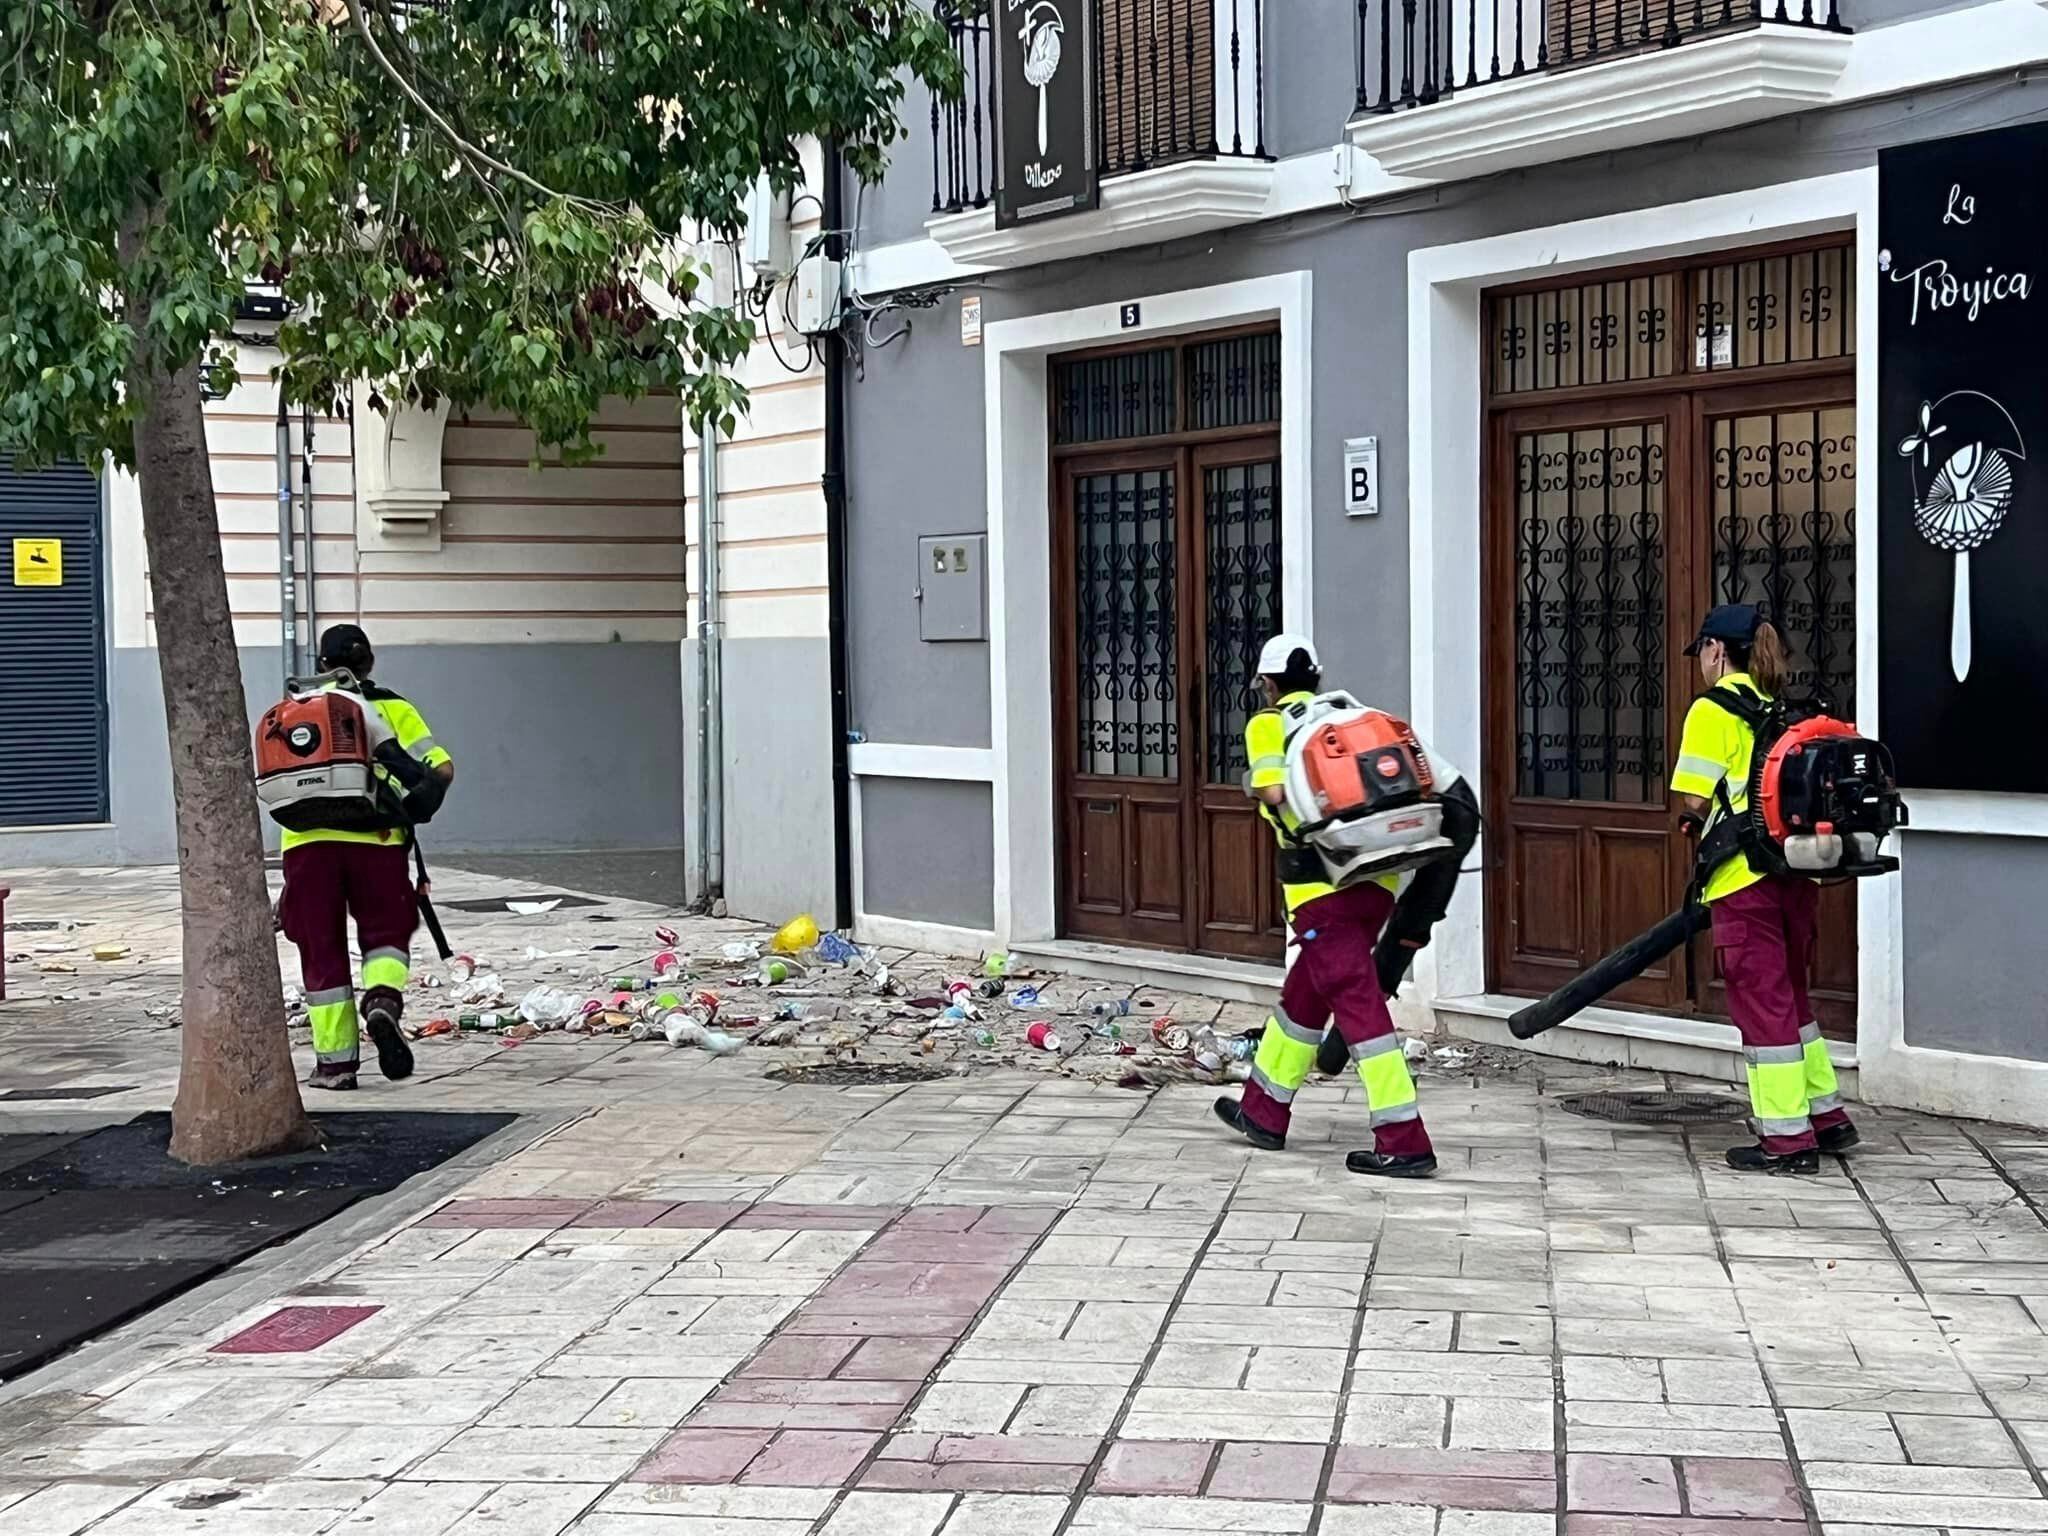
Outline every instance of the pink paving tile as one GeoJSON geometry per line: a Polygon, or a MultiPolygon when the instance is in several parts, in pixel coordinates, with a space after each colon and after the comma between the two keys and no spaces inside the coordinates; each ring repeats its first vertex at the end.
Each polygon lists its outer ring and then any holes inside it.
{"type": "Polygon", "coordinates": [[[1284,1501],[1314,1500],[1320,1480],[1326,1448],[1322,1445],[1234,1442],[1225,1444],[1206,1493],[1208,1497],[1284,1501]]]}
{"type": "Polygon", "coordinates": [[[874,1230],[885,1226],[900,1213],[896,1207],[812,1205],[761,1203],[749,1207],[733,1220],[732,1226],[739,1229],[786,1228],[809,1230],[874,1230]]]}
{"type": "Polygon", "coordinates": [[[923,1383],[856,1379],[813,1380],[765,1377],[736,1379],[717,1392],[715,1400],[723,1402],[818,1405],[841,1404],[893,1404],[906,1407],[923,1383]]]}
{"type": "Polygon", "coordinates": [[[1553,1481],[1556,1462],[1545,1453],[1429,1448],[1340,1447],[1334,1466],[1339,1473],[1445,1476],[1471,1478],[1491,1478],[1553,1481]]]}
{"type": "Polygon", "coordinates": [[[1689,1513],[1698,1516],[1801,1520],[1806,1516],[1789,1463],[1757,1460],[1689,1458],[1681,1462],[1689,1513]]]}
{"type": "Polygon", "coordinates": [[[883,1305],[870,1300],[853,1300],[837,1307],[810,1302],[784,1325],[781,1335],[826,1334],[874,1338],[943,1340],[950,1344],[964,1334],[979,1308],[975,1306],[941,1308],[917,1303],[883,1305]]]}
{"type": "Polygon", "coordinates": [[[1626,1515],[1571,1514],[1567,1516],[1563,1528],[1564,1536],[1808,1536],[1809,1528],[1805,1521],[1728,1520],[1684,1518],[1650,1518],[1626,1515]]]}
{"type": "Polygon", "coordinates": [[[729,1401],[722,1395],[693,1411],[688,1421],[691,1427],[750,1429],[885,1430],[893,1426],[901,1413],[901,1404],[802,1404],[729,1401]]]}
{"type": "Polygon", "coordinates": [[[279,1309],[252,1326],[211,1347],[209,1353],[234,1354],[272,1354],[305,1352],[319,1348],[383,1309],[378,1305],[356,1306],[290,1306],[279,1309]]]}
{"type": "Polygon", "coordinates": [[[938,1367],[954,1345],[954,1338],[947,1337],[934,1339],[868,1339],[838,1368],[835,1379],[922,1380],[938,1367]]]}
{"type": "Polygon", "coordinates": [[[1013,1266],[1024,1261],[1035,1239],[1032,1235],[994,1232],[953,1233],[926,1231],[907,1231],[895,1227],[861,1252],[859,1263],[863,1265],[875,1262],[995,1264],[1013,1266]]]}
{"type": "Polygon", "coordinates": [[[740,1372],[741,1378],[762,1377],[822,1380],[828,1378],[861,1344],[858,1338],[833,1335],[803,1335],[781,1334],[771,1340],[740,1372]]]}
{"type": "Polygon", "coordinates": [[[668,1229],[718,1229],[727,1225],[750,1208],[746,1204],[729,1202],[686,1202],[674,1205],[651,1223],[654,1227],[668,1229]]]}
{"type": "Polygon", "coordinates": [[[912,1207],[897,1219],[892,1231],[966,1232],[984,1215],[984,1207],[934,1205],[912,1207]]]}
{"type": "Polygon", "coordinates": [[[1112,1446],[1090,1489],[1098,1494],[1167,1495],[1194,1495],[1198,1492],[1215,1450],[1213,1443],[1206,1441],[1118,1441],[1112,1446]]]}
{"type": "Polygon", "coordinates": [[[746,1468],[740,1482],[800,1487],[837,1487],[852,1476],[880,1438],[879,1434],[800,1430],[784,1432],[746,1468]]]}
{"type": "Polygon", "coordinates": [[[621,1228],[644,1228],[654,1224],[674,1207],[677,1202],[656,1200],[605,1200],[588,1209],[567,1224],[572,1227],[621,1228]]]}
{"type": "Polygon", "coordinates": [[[887,1459],[872,1464],[860,1479],[861,1488],[912,1491],[962,1491],[1070,1494],[1078,1489],[1084,1467],[1030,1463],[995,1463],[967,1462],[929,1463],[887,1459]]]}
{"type": "Polygon", "coordinates": [[[1682,1512],[1673,1462],[1667,1457],[1641,1455],[1573,1454],[1567,1458],[1567,1509],[1575,1511],[1661,1515],[1676,1515],[1682,1512]]]}
{"type": "Polygon", "coordinates": [[[900,1262],[870,1262],[862,1260],[848,1265],[818,1293],[819,1302],[828,1304],[857,1299],[908,1299],[979,1304],[994,1294],[1010,1276],[1011,1266],[1003,1264],[900,1262]]]}
{"type": "Polygon", "coordinates": [[[1478,1510],[1553,1511],[1556,1505],[1555,1481],[1377,1472],[1362,1474],[1334,1471],[1326,1495],[1331,1503],[1426,1505],[1478,1510]]]}
{"type": "Polygon", "coordinates": [[[941,1436],[930,1433],[917,1432],[895,1434],[888,1439],[880,1454],[883,1459],[917,1460],[930,1460],[941,1436]]]}
{"type": "Polygon", "coordinates": [[[1040,1235],[1049,1230],[1062,1214],[1062,1208],[1030,1207],[994,1207],[973,1227],[974,1233],[998,1233],[1040,1235]]]}
{"type": "Polygon", "coordinates": [[[632,1475],[630,1481],[650,1483],[723,1484],[733,1482],[745,1467],[769,1445],[773,1431],[683,1428],[670,1435],[632,1475]]]}

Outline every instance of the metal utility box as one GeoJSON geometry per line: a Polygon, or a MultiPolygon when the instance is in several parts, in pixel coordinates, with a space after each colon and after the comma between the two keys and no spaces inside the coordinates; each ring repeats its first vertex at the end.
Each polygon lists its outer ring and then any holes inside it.
{"type": "Polygon", "coordinates": [[[920,639],[929,642],[985,640],[987,633],[987,589],[984,533],[919,537],[916,593],[920,608],[920,639]]]}

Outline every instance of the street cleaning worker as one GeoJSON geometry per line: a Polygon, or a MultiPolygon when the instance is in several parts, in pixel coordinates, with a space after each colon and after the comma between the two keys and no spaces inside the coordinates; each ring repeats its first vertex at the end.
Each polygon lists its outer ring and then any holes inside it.
{"type": "Polygon", "coordinates": [[[1280,843],[1278,862],[1291,936],[1299,951],[1283,982],[1279,1008],[1269,1017],[1241,1100],[1218,1098],[1216,1115],[1260,1150],[1283,1149],[1294,1099],[1317,1060],[1326,1025],[1332,1022],[1365,1087],[1375,1146],[1348,1154],[1346,1167],[1357,1173],[1406,1178],[1430,1177],[1438,1169],[1405,1055],[1387,1005],[1386,976],[1394,986],[1447,901],[1459,861],[1451,859],[1447,879],[1435,863],[1416,873],[1420,907],[1434,907],[1428,921],[1408,924],[1408,939],[1385,945],[1381,936],[1396,908],[1399,873],[1376,875],[1340,889],[1328,883],[1316,854],[1291,836],[1299,822],[1286,803],[1286,728],[1281,706],[1311,699],[1321,690],[1321,666],[1308,638],[1281,633],[1264,644],[1257,665],[1267,708],[1251,716],[1245,728],[1249,789],[1280,843]]]}
{"type": "MultiPolygon", "coordinates": [[[[277,914],[281,928],[298,950],[317,1063],[307,1086],[332,1090],[355,1090],[359,1056],[358,1008],[352,983],[347,923],[353,917],[362,958],[362,1021],[377,1049],[380,1071],[391,1080],[410,1076],[414,1059],[400,1027],[411,940],[419,921],[418,892],[408,868],[409,833],[403,816],[395,813],[390,826],[374,830],[283,830],[284,887],[277,914]]],[[[371,682],[375,657],[365,631],[350,623],[327,628],[319,639],[318,666],[324,672],[345,668],[356,680],[354,691],[390,725],[398,747],[420,766],[436,801],[455,777],[452,757],[436,743],[419,711],[405,698],[371,682]]],[[[397,790],[388,770],[379,765],[375,773],[397,790]]]]}
{"type": "MultiPolygon", "coordinates": [[[[1817,932],[1818,885],[1810,879],[1760,874],[1739,851],[1702,874],[1701,896],[1710,908],[1713,941],[1734,1022],[1742,1038],[1757,1144],[1730,1148],[1725,1159],[1733,1169],[1774,1173],[1818,1173],[1819,1151],[1844,1152],[1861,1140],[1842,1105],[1837,1080],[1810,1001],[1808,983],[1817,932]]],[[[1703,697],[1688,710],[1671,785],[1679,800],[1681,828],[1691,837],[1704,836],[1715,821],[1717,789],[1724,783],[1733,813],[1746,810],[1755,736],[1751,725],[1703,697]]],[[[1784,688],[1787,666],[1782,639],[1753,604],[1727,604],[1712,609],[1686,654],[1696,657],[1706,687],[1751,692],[1768,702],[1784,688]]]]}

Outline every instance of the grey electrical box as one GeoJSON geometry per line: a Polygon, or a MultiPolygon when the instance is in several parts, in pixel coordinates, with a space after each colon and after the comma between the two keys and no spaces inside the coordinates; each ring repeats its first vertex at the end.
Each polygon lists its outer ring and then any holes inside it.
{"type": "Polygon", "coordinates": [[[976,533],[942,536],[921,536],[918,542],[918,567],[916,591],[920,609],[920,638],[928,642],[985,640],[987,633],[987,586],[985,566],[985,534],[976,533]]]}

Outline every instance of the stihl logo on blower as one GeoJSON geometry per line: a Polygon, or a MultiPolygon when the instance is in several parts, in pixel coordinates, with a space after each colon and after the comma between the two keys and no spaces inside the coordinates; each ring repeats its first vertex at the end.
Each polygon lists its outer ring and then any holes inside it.
{"type": "Polygon", "coordinates": [[[1751,726],[1755,739],[1744,809],[1735,811],[1725,779],[1717,788],[1718,817],[1700,847],[1700,867],[1705,873],[1739,850],[1758,873],[1823,878],[1868,877],[1896,870],[1898,860],[1881,852],[1886,835],[1908,822],[1890,752],[1882,743],[1859,734],[1854,725],[1829,716],[1818,704],[1769,700],[1741,687],[1716,687],[1703,696],[1751,726]]]}
{"type": "Polygon", "coordinates": [[[1319,857],[1329,883],[1341,887],[1373,875],[1418,867],[1453,847],[1443,832],[1442,797],[1428,757],[1412,729],[1397,717],[1363,706],[1349,693],[1335,692],[1281,707],[1286,720],[1285,784],[1288,807],[1299,821],[1294,837],[1319,857]]]}
{"type": "Polygon", "coordinates": [[[345,687],[308,686],[295,678],[287,697],[266,711],[254,732],[258,796],[274,820],[290,830],[381,830],[401,824],[375,770],[380,748],[396,748],[393,734],[382,713],[345,687]]]}

